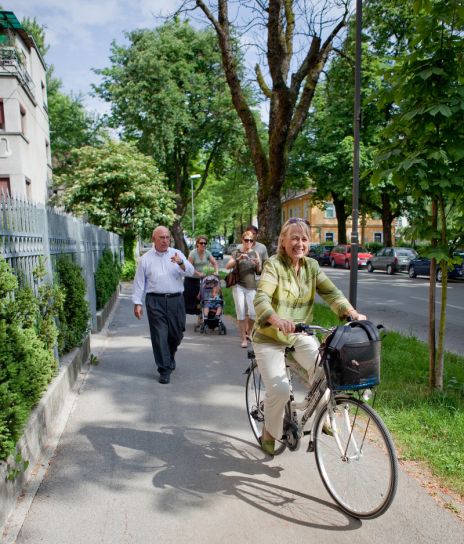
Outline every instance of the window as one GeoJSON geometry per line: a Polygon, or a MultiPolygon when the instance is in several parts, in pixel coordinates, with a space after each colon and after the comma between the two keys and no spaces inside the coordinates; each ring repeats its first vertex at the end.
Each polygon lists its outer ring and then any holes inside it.
{"type": "Polygon", "coordinates": [[[334,233],[332,232],[326,232],[325,235],[325,241],[328,242],[334,242],[334,233]]]}
{"type": "Polygon", "coordinates": [[[382,233],[380,232],[376,232],[378,233],[374,233],[374,242],[378,243],[382,243],[382,233]]]}
{"type": "Polygon", "coordinates": [[[50,143],[47,141],[49,140],[45,140],[46,153],[47,163],[50,164],[51,164],[51,158],[50,143]]]}
{"type": "Polygon", "coordinates": [[[32,186],[31,181],[30,179],[26,177],[25,179],[26,191],[26,196],[28,200],[32,200],[32,186]]]}
{"type": "Polygon", "coordinates": [[[46,111],[48,111],[47,98],[47,94],[45,86],[45,84],[42,80],[41,83],[41,88],[42,92],[43,106],[46,111]]]}
{"type": "Polygon", "coordinates": [[[324,217],[328,219],[333,219],[336,217],[334,204],[332,203],[326,202],[325,204],[325,208],[324,217]]]}
{"type": "Polygon", "coordinates": [[[21,105],[20,106],[21,125],[21,132],[24,136],[26,133],[26,112],[25,108],[21,105]]]}
{"type": "Polygon", "coordinates": [[[0,130],[5,130],[5,121],[4,106],[3,99],[0,99],[0,130]]]}
{"type": "Polygon", "coordinates": [[[3,195],[10,195],[11,191],[10,190],[10,179],[7,177],[0,177],[0,197],[3,193],[3,195]]]}

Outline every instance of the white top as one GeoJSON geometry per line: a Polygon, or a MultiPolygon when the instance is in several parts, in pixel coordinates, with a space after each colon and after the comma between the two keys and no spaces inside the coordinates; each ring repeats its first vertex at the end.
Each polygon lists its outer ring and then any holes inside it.
{"type": "Polygon", "coordinates": [[[134,304],[143,304],[144,295],[149,292],[158,293],[178,293],[184,291],[183,278],[194,274],[194,268],[182,252],[174,248],[170,248],[165,252],[160,252],[153,248],[144,254],[139,261],[133,285],[133,291],[132,300],[134,304]],[[183,261],[185,267],[185,271],[176,263],[171,261],[171,257],[177,254],[183,261]]]}

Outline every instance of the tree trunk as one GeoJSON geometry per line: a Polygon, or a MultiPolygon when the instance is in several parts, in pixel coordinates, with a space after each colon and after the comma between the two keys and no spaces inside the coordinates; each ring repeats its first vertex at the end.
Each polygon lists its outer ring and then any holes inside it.
{"type": "MultiPolygon", "coordinates": [[[[447,287],[448,281],[448,263],[445,261],[441,261],[440,264],[442,276],[441,305],[438,338],[438,346],[436,358],[435,373],[434,381],[435,389],[442,391],[443,387],[444,359],[444,348],[446,324],[447,287]]],[[[447,247],[446,214],[443,198],[439,198],[439,208],[441,232],[441,243],[443,247],[447,247]]]]}
{"type": "Polygon", "coordinates": [[[332,48],[333,40],[346,24],[349,14],[348,7],[342,12],[330,31],[326,27],[325,40],[311,34],[311,29],[307,29],[308,45],[306,52],[298,51],[299,60],[294,54],[293,43],[296,23],[293,3],[273,0],[263,4],[261,16],[267,31],[266,71],[273,83],[269,87],[258,64],[256,68],[257,79],[263,93],[270,101],[268,129],[268,142],[262,142],[254,111],[242,86],[240,67],[235,51],[235,40],[232,35],[228,12],[229,2],[225,0],[217,0],[217,17],[203,0],[195,0],[196,6],[201,9],[216,31],[225,75],[231,94],[233,104],[244,128],[258,183],[258,217],[261,240],[271,249],[276,244],[281,222],[281,210],[280,193],[285,177],[289,151],[296,139],[307,116],[319,78],[332,48]],[[292,66],[292,73],[289,79],[290,66],[292,66]]]}
{"type": "Polygon", "coordinates": [[[273,191],[270,195],[258,194],[259,237],[260,241],[266,245],[270,254],[275,252],[277,246],[277,242],[281,224],[281,208],[280,191],[273,191]]]}
{"type": "Polygon", "coordinates": [[[135,261],[135,256],[134,252],[135,250],[135,237],[132,231],[126,231],[123,236],[123,240],[124,258],[125,261],[135,261]]]}
{"type": "Polygon", "coordinates": [[[345,210],[345,198],[339,198],[334,192],[332,194],[333,201],[336,213],[337,221],[338,236],[337,243],[340,244],[346,244],[347,242],[346,228],[347,214],[345,210]]]}
{"type": "MultiPolygon", "coordinates": [[[[435,335],[436,319],[436,259],[432,257],[430,265],[431,268],[430,273],[429,304],[429,384],[431,389],[434,389],[436,385],[435,380],[436,356],[436,333],[435,335]]],[[[434,198],[432,201],[432,227],[434,231],[436,231],[437,225],[437,203],[434,198]]],[[[432,238],[432,247],[437,247],[437,242],[436,238],[432,238]]]]}
{"type": "Polygon", "coordinates": [[[185,240],[183,234],[183,230],[179,220],[176,219],[171,228],[171,234],[174,240],[174,247],[178,249],[184,253],[187,257],[189,251],[186,245],[185,240]]]}
{"type": "Polygon", "coordinates": [[[382,192],[381,196],[382,204],[382,211],[381,216],[382,220],[383,240],[384,246],[389,247],[393,246],[392,233],[392,223],[394,218],[394,214],[392,213],[390,195],[386,193],[382,192]]]}

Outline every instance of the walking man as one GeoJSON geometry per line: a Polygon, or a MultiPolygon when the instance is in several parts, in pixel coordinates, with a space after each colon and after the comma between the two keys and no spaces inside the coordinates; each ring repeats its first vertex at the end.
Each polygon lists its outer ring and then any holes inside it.
{"type": "Polygon", "coordinates": [[[143,312],[143,300],[144,294],[154,356],[159,374],[159,382],[167,385],[170,381],[170,374],[175,368],[175,353],[182,340],[185,329],[186,316],[183,293],[184,288],[183,281],[184,276],[194,274],[194,268],[181,251],[170,247],[171,236],[169,230],[163,226],[159,226],[153,230],[152,239],[154,243],[154,247],[143,255],[139,262],[134,280],[133,291],[134,314],[137,319],[141,319],[143,312]]]}

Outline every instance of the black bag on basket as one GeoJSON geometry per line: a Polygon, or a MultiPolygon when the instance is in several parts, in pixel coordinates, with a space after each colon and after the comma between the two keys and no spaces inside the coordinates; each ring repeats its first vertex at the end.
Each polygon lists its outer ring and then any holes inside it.
{"type": "Polygon", "coordinates": [[[226,288],[227,287],[231,287],[238,283],[239,279],[239,275],[238,270],[234,267],[228,274],[225,279],[226,288]]]}
{"type": "Polygon", "coordinates": [[[362,389],[371,387],[380,383],[381,340],[379,332],[383,325],[376,327],[371,321],[353,321],[343,326],[339,326],[327,340],[328,347],[327,355],[330,373],[331,388],[337,390],[362,389]]]}

